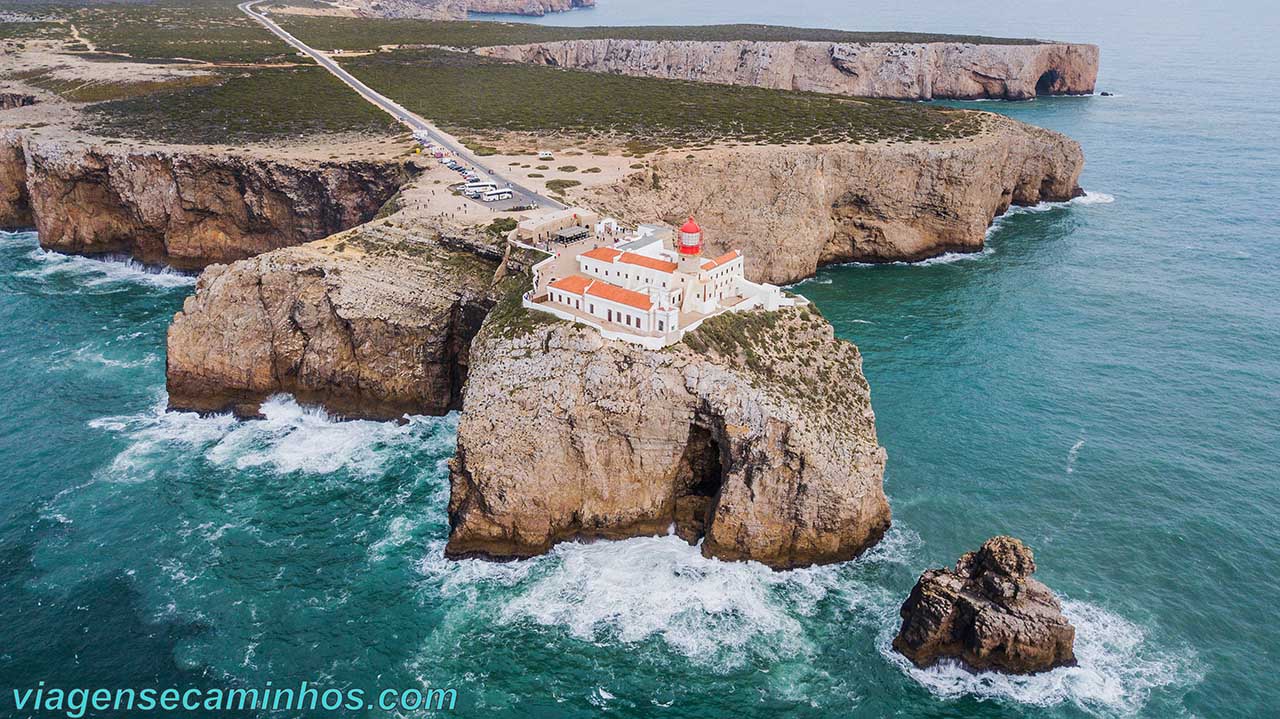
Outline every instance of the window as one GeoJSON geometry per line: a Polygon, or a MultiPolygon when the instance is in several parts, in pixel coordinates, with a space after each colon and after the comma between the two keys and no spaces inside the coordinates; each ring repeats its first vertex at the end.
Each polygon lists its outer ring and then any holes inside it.
{"type": "Polygon", "coordinates": [[[610,322],[614,321],[613,320],[613,313],[611,309],[607,309],[607,320],[610,322]]]}
{"type": "Polygon", "coordinates": [[[664,331],[664,321],[662,320],[658,320],[658,330],[660,331],[664,331]]]}
{"type": "Polygon", "coordinates": [[[594,304],[590,303],[588,306],[588,310],[590,314],[595,314],[594,304]]]}

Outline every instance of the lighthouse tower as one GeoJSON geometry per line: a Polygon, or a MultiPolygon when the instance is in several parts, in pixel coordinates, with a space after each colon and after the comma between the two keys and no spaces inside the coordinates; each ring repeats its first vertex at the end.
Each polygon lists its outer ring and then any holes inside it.
{"type": "Polygon", "coordinates": [[[679,271],[691,274],[697,274],[701,267],[702,243],[702,230],[691,215],[686,223],[679,230],[677,248],[679,261],[678,266],[679,271]]]}

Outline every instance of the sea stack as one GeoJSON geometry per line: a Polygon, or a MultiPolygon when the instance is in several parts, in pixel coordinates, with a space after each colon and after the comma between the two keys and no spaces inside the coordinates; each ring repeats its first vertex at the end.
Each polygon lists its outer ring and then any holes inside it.
{"type": "Polygon", "coordinates": [[[1001,535],[987,540],[978,551],[963,554],[954,569],[930,569],[923,573],[899,612],[904,622],[893,642],[894,649],[923,669],[944,658],[955,658],[974,671],[996,671],[1013,674],[1030,674],[1077,663],[1073,651],[1075,629],[1062,614],[1060,601],[1045,585],[1030,577],[1036,569],[1032,551],[1016,538],[1001,535]]]}

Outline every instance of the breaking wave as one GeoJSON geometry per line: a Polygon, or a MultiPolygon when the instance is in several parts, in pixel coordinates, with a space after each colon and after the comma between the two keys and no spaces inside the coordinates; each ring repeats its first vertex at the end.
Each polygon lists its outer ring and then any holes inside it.
{"type": "Polygon", "coordinates": [[[1163,653],[1152,650],[1141,627],[1113,613],[1089,603],[1063,600],[1063,612],[1077,628],[1075,651],[1079,664],[1074,667],[1061,667],[1041,674],[1018,676],[991,672],[973,673],[954,662],[942,662],[927,669],[919,669],[891,648],[891,641],[897,629],[896,622],[889,623],[879,638],[879,650],[885,658],[937,696],[948,700],[968,695],[981,700],[1005,701],[1039,707],[1048,707],[1069,704],[1089,714],[1107,716],[1127,716],[1140,712],[1153,689],[1193,684],[1200,679],[1192,653],[1163,653]]]}
{"type": "Polygon", "coordinates": [[[323,475],[343,470],[365,477],[380,475],[405,442],[430,441],[431,436],[450,438],[457,418],[408,417],[406,423],[337,420],[321,409],[301,406],[289,396],[273,397],[261,406],[262,420],[241,421],[228,414],[204,416],[195,413],[166,411],[164,399],[148,411],[133,415],[102,418],[89,422],[91,427],[125,435],[131,442],[104,470],[109,480],[139,483],[153,478],[177,452],[198,454],[213,465],[238,469],[266,469],[282,475],[294,472],[323,475]],[[435,432],[443,425],[446,432],[435,432]]]}
{"type": "MultiPolygon", "coordinates": [[[[18,276],[40,280],[71,278],[88,287],[97,287],[125,283],[142,284],[165,289],[195,285],[196,276],[165,267],[154,267],[145,265],[125,256],[86,257],[66,254],[37,247],[27,254],[28,259],[38,263],[38,267],[18,272],[18,276]]],[[[29,234],[30,240],[35,240],[35,234],[29,234]]]]}
{"type": "MultiPolygon", "coordinates": [[[[855,562],[779,572],[755,562],[728,562],[702,556],[701,550],[674,536],[654,536],[615,541],[559,544],[546,556],[500,564],[477,560],[447,561],[439,543],[418,567],[446,599],[467,599],[473,608],[489,599],[495,622],[502,625],[526,624],[563,630],[576,639],[596,645],[635,645],[656,640],[694,663],[718,671],[812,655],[826,638],[823,621],[811,621],[825,602],[866,615],[860,610],[893,601],[888,590],[854,576],[861,570],[889,563],[903,564],[920,541],[912,531],[895,529],[878,545],[855,562]]],[[[878,622],[878,612],[865,616],[869,624],[878,622]]]]}

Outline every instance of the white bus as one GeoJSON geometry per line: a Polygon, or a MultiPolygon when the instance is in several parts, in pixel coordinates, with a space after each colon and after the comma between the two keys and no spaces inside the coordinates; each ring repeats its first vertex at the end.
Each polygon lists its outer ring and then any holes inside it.
{"type": "Polygon", "coordinates": [[[481,196],[481,199],[486,202],[492,202],[509,199],[513,198],[513,192],[509,189],[502,188],[504,189],[495,189],[487,191],[481,196]]]}
{"type": "Polygon", "coordinates": [[[494,191],[498,189],[497,183],[490,181],[481,181],[480,180],[465,183],[462,188],[462,193],[468,197],[477,197],[487,192],[494,191]]]}

